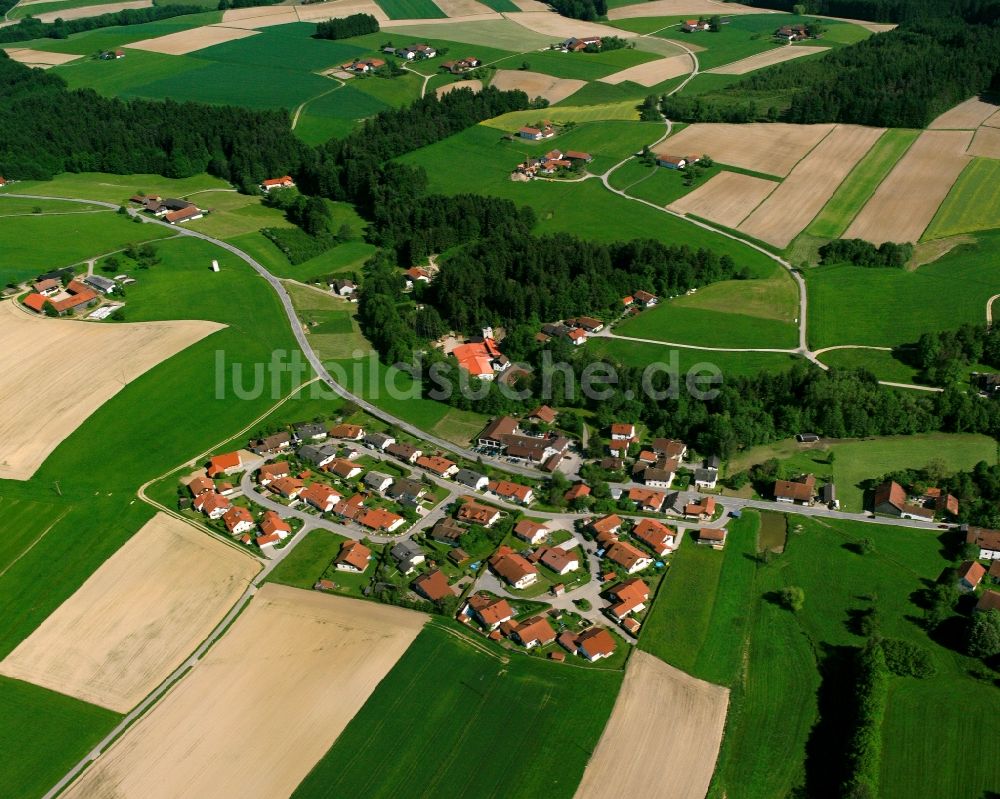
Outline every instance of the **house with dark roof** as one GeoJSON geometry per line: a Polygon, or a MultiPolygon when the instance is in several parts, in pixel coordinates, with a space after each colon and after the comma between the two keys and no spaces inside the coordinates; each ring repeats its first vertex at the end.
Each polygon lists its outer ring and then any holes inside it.
{"type": "Polygon", "coordinates": [[[415,570],[417,565],[425,562],[426,558],[424,553],[420,546],[411,540],[405,540],[398,543],[393,546],[390,551],[390,555],[396,563],[399,570],[405,575],[409,575],[415,570]]]}
{"type": "Polygon", "coordinates": [[[431,538],[435,541],[453,546],[457,546],[461,538],[466,533],[466,528],[450,517],[446,517],[438,521],[433,527],[430,532],[431,538]]]}
{"type": "Polygon", "coordinates": [[[485,475],[463,467],[456,472],[453,479],[458,483],[474,490],[484,490],[489,484],[489,479],[485,475]]]}
{"type": "Polygon", "coordinates": [[[300,423],[293,426],[293,431],[297,440],[302,441],[319,441],[328,438],[328,432],[325,426],[319,423],[307,422],[309,423],[300,423]]]}
{"type": "Polygon", "coordinates": [[[996,530],[963,524],[959,530],[965,534],[965,543],[979,548],[978,559],[1000,560],[1000,530],[996,530]]]}

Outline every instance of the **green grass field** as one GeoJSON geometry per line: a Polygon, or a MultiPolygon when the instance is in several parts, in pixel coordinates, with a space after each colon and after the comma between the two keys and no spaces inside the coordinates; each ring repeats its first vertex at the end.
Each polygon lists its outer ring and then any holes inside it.
{"type": "MultiPolygon", "coordinates": [[[[77,263],[87,258],[118,250],[128,243],[162,238],[170,233],[166,229],[135,224],[109,210],[92,213],[21,215],[0,218],[0,249],[4,254],[0,268],[0,282],[5,283],[33,277],[41,272],[77,263]],[[47,241],[44,247],[37,246],[40,240],[47,241]]],[[[76,210],[75,204],[65,203],[66,210],[76,210]]],[[[0,194],[0,210],[4,202],[0,194]]]]}
{"type": "Polygon", "coordinates": [[[528,62],[530,71],[544,73],[555,77],[593,81],[633,66],[659,59],[661,55],[636,49],[623,48],[606,52],[590,53],[564,53],[556,51],[535,52],[514,56],[496,63],[498,69],[519,69],[524,62],[528,62]]]}
{"type": "Polygon", "coordinates": [[[503,13],[504,12],[519,12],[520,8],[514,4],[511,0],[480,0],[483,4],[495,11],[503,13]]]}
{"type": "Polygon", "coordinates": [[[328,530],[317,528],[309,532],[306,536],[267,578],[265,582],[273,582],[304,589],[311,589],[316,582],[339,552],[342,544],[347,539],[328,530]]]}
{"type": "Polygon", "coordinates": [[[882,350],[860,349],[830,350],[817,357],[826,366],[843,369],[865,369],[873,373],[880,380],[904,383],[916,383],[918,370],[896,358],[892,352],[882,350]]]}
{"type": "Polygon", "coordinates": [[[285,284],[298,315],[310,337],[310,344],[324,362],[352,357],[354,353],[370,351],[371,347],[362,335],[354,317],[357,306],[329,293],[292,283],[285,284]]]}
{"type": "Polygon", "coordinates": [[[504,658],[457,633],[433,624],[425,628],[293,795],[297,799],[320,799],[346,796],[387,797],[475,796],[480,797],[572,797],[613,706],[622,676],[621,672],[576,668],[514,653],[504,658]],[[390,741],[393,756],[385,756],[390,741]]]}
{"type": "Polygon", "coordinates": [[[372,54],[372,50],[353,40],[326,40],[312,38],[317,26],[311,23],[294,23],[263,28],[256,35],[215,45],[195,52],[195,58],[250,66],[311,72],[348,62],[358,57],[372,54]]]}
{"type": "Polygon", "coordinates": [[[751,601],[755,567],[752,558],[756,551],[760,518],[756,512],[747,512],[739,519],[730,521],[728,539],[722,552],[700,545],[686,534],[678,551],[672,556],[670,569],[643,624],[639,640],[639,648],[695,676],[721,685],[730,686],[738,676],[742,662],[742,652],[748,618],[745,606],[751,601]]]}
{"type": "Polygon", "coordinates": [[[2,759],[0,774],[4,794],[11,797],[40,797],[95,745],[122,717],[118,714],[24,682],[0,677],[0,744],[10,755],[2,759]]]}
{"type": "Polygon", "coordinates": [[[139,86],[181,75],[206,66],[206,62],[189,56],[177,56],[130,49],[125,59],[121,60],[106,61],[95,58],[77,61],[54,69],[53,73],[65,79],[70,88],[90,88],[105,96],[119,96],[139,86]]]}
{"type": "Polygon", "coordinates": [[[388,104],[371,93],[362,90],[361,85],[395,82],[377,77],[356,79],[341,88],[334,88],[335,84],[328,80],[327,91],[317,96],[306,104],[295,128],[296,134],[307,143],[318,144],[335,137],[340,137],[351,131],[359,120],[376,114],[388,108],[388,104]]]}
{"type": "Polygon", "coordinates": [[[963,171],[940,207],[924,235],[924,239],[937,239],[961,233],[1000,228],[1000,161],[983,158],[974,158],[963,171]]]}
{"type": "Polygon", "coordinates": [[[891,129],[882,135],[873,147],[855,166],[806,230],[807,234],[823,238],[835,238],[840,236],[872,195],[878,186],[917,138],[920,131],[900,129],[891,129]]]}
{"type": "MultiPolygon", "coordinates": [[[[546,118],[555,123],[578,122],[595,122],[616,120],[631,121],[638,121],[638,113],[636,103],[630,100],[616,102],[574,106],[556,106],[545,110],[546,118]]],[[[512,112],[484,121],[481,126],[505,132],[511,131],[536,121],[539,112],[534,110],[512,112]]],[[[604,86],[609,84],[598,84],[604,86]]]]}
{"type": "Polygon", "coordinates": [[[727,474],[734,474],[771,458],[778,458],[790,474],[812,472],[823,480],[831,476],[835,482],[842,509],[852,512],[863,511],[863,482],[877,479],[887,473],[907,468],[920,468],[932,462],[941,462],[946,470],[969,470],[981,460],[991,464],[997,463],[997,442],[985,435],[932,433],[918,435],[883,437],[861,440],[843,440],[812,447],[789,440],[750,449],[731,460],[727,466],[727,474]],[[834,464],[827,463],[831,451],[834,455],[834,464]]]}
{"type": "Polygon", "coordinates": [[[427,24],[416,24],[391,28],[393,37],[414,37],[419,41],[433,40],[439,37],[451,41],[472,45],[499,49],[511,52],[521,52],[535,50],[548,46],[552,41],[552,37],[532,31],[516,23],[505,20],[486,20],[479,22],[454,22],[427,24]]]}
{"type": "Polygon", "coordinates": [[[430,0],[378,0],[378,4],[390,19],[420,19],[443,18],[447,16],[430,0]]]}
{"type": "MultiPolygon", "coordinates": [[[[182,197],[210,189],[227,189],[232,188],[227,182],[204,173],[181,179],[172,179],[150,174],[121,175],[105,173],[84,172],[62,174],[50,181],[25,181],[10,185],[4,190],[0,190],[0,202],[4,202],[4,191],[11,193],[24,193],[80,199],[89,199],[114,203],[125,203],[130,196],[138,192],[182,197]]],[[[73,211],[89,207],[82,203],[61,203],[62,210],[73,211]]],[[[153,236],[147,228],[147,235],[153,236]]]]}
{"type": "Polygon", "coordinates": [[[307,282],[317,277],[334,273],[348,274],[358,272],[375,251],[375,247],[360,240],[347,242],[337,246],[323,254],[297,265],[290,264],[282,252],[269,240],[259,233],[248,233],[233,238],[231,242],[266,265],[269,271],[280,277],[307,282]]]}
{"type": "Polygon", "coordinates": [[[45,38],[17,44],[18,47],[84,55],[91,55],[95,52],[118,48],[133,42],[153,38],[220,22],[222,17],[222,11],[213,10],[198,14],[185,15],[149,23],[96,29],[72,35],[65,39],[45,38]]]}
{"type": "MultiPolygon", "coordinates": [[[[688,307],[672,302],[664,302],[654,308],[647,310],[618,326],[615,331],[619,335],[647,339],[710,346],[741,348],[746,347],[795,348],[797,340],[797,331],[793,323],[739,313],[688,307]]],[[[713,353],[705,353],[708,358],[713,353]]]]}
{"type": "Polygon", "coordinates": [[[673,348],[661,345],[598,337],[591,340],[587,346],[591,352],[607,357],[618,363],[643,368],[652,363],[672,364],[672,358],[676,356],[679,374],[683,377],[687,372],[702,364],[710,363],[721,371],[724,378],[753,376],[762,372],[778,372],[787,370],[800,358],[776,353],[743,353],[709,352],[679,348],[673,348]]]}
{"type": "Polygon", "coordinates": [[[842,344],[861,344],[884,346],[914,343],[923,332],[952,329],[966,322],[980,324],[985,322],[985,301],[995,293],[1000,277],[1000,265],[992,255],[1000,237],[994,233],[980,233],[975,244],[961,245],[934,262],[912,271],[897,269],[871,269],[842,265],[805,270],[809,298],[809,342],[814,348],[842,344]]]}

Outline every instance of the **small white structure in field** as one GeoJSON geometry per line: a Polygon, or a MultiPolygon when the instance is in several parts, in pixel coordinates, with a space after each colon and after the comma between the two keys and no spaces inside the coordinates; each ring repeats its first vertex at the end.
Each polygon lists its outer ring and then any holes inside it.
{"type": "Polygon", "coordinates": [[[212,272],[219,272],[220,270],[219,264],[218,261],[213,259],[211,267],[212,272]]]}

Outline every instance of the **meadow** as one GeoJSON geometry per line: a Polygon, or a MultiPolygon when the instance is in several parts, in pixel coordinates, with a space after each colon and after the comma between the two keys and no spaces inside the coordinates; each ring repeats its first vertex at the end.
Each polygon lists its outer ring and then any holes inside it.
{"type": "Polygon", "coordinates": [[[72,35],[64,39],[45,38],[17,44],[21,47],[64,53],[91,55],[96,52],[115,49],[131,43],[220,22],[222,18],[222,11],[213,10],[202,13],[181,16],[143,24],[100,28],[72,35]]]}
{"type": "MultiPolygon", "coordinates": [[[[639,338],[708,346],[738,348],[795,348],[797,341],[797,331],[793,323],[739,313],[689,307],[666,300],[654,308],[645,311],[618,326],[615,331],[618,335],[639,338]]],[[[714,354],[706,353],[706,358],[714,354]]]]}
{"type": "Polygon", "coordinates": [[[740,353],[700,351],[681,347],[673,348],[661,345],[601,337],[597,337],[588,342],[589,351],[625,365],[641,368],[653,363],[672,363],[672,358],[676,357],[679,375],[683,376],[696,367],[705,364],[712,364],[720,370],[724,378],[747,377],[756,375],[762,372],[779,372],[789,369],[799,358],[795,356],[776,353],[760,353],[752,352],[740,353]]]}
{"type": "Polygon", "coordinates": [[[887,381],[912,384],[917,383],[918,370],[896,357],[892,351],[865,349],[843,349],[827,351],[818,356],[820,361],[831,368],[850,369],[866,369],[875,375],[878,379],[887,381]]]}
{"type": "Polygon", "coordinates": [[[844,232],[883,180],[919,135],[919,131],[902,129],[891,129],[881,136],[872,148],[855,166],[817,216],[805,231],[808,235],[824,238],[837,238],[844,232]]]}
{"type": "Polygon", "coordinates": [[[983,158],[974,158],[963,171],[940,207],[922,239],[936,239],[958,234],[1000,227],[1000,161],[983,158]]]}
{"type": "Polygon", "coordinates": [[[815,348],[840,344],[891,346],[916,342],[923,332],[953,329],[966,322],[980,324],[984,322],[986,300],[996,292],[1000,266],[990,255],[1000,238],[994,233],[978,234],[976,243],[958,246],[936,261],[912,271],[891,268],[873,269],[843,265],[821,267],[804,271],[809,297],[809,344],[815,348]]]}
{"type": "Polygon", "coordinates": [[[0,676],[0,743],[11,756],[4,757],[0,763],[0,778],[6,796],[27,797],[41,796],[97,743],[121,718],[120,714],[20,681],[0,676]]]}
{"type": "Polygon", "coordinates": [[[285,283],[297,314],[309,336],[310,345],[324,362],[351,357],[357,352],[370,351],[370,346],[361,334],[358,324],[354,318],[357,305],[335,296],[323,289],[302,286],[295,283],[285,283]]]}
{"type": "Polygon", "coordinates": [[[273,582],[303,589],[311,589],[339,552],[342,544],[346,538],[328,530],[317,528],[308,532],[303,540],[297,544],[295,548],[268,576],[265,582],[273,582]]]}
{"type": "Polygon", "coordinates": [[[385,797],[438,795],[572,798],[589,756],[604,728],[622,679],[621,671],[573,668],[516,653],[502,657],[494,647],[466,638],[466,634],[433,622],[424,629],[330,749],[292,796],[297,799],[349,796],[385,797]],[[386,742],[392,742],[392,757],[386,757],[386,742]]]}
{"type": "Polygon", "coordinates": [[[727,474],[734,474],[772,458],[778,459],[789,474],[814,473],[822,482],[832,476],[837,488],[837,495],[842,509],[851,512],[863,511],[864,488],[862,484],[894,471],[910,468],[920,468],[933,462],[941,464],[945,470],[970,470],[978,461],[997,464],[997,444],[991,437],[975,434],[930,433],[915,435],[826,441],[820,446],[799,444],[791,439],[750,449],[731,459],[727,466],[727,474]],[[832,453],[833,463],[828,462],[832,453]]]}
{"type": "Polygon", "coordinates": [[[430,0],[376,0],[378,4],[390,19],[420,19],[443,18],[447,16],[430,0]]]}
{"type": "Polygon", "coordinates": [[[125,59],[108,61],[97,58],[88,58],[56,68],[55,73],[65,80],[71,89],[89,88],[105,96],[119,96],[139,86],[190,72],[206,65],[204,61],[188,56],[178,56],[130,49],[125,59]]]}
{"type": "Polygon", "coordinates": [[[512,21],[504,19],[472,22],[455,22],[406,25],[392,28],[393,35],[413,37],[420,41],[434,40],[441,37],[451,41],[477,46],[495,48],[515,53],[540,49],[552,43],[552,37],[532,31],[512,21]]]}
{"type": "MultiPolygon", "coordinates": [[[[107,173],[83,172],[62,174],[49,181],[26,181],[10,185],[7,190],[12,193],[24,193],[116,203],[125,203],[130,196],[138,192],[180,197],[211,189],[231,189],[230,184],[218,178],[202,173],[187,178],[173,179],[151,174],[120,175],[107,173]]],[[[64,211],[72,211],[89,207],[84,203],[60,203],[64,211]]],[[[146,235],[151,237],[157,234],[151,229],[146,229],[146,235]]],[[[4,191],[0,189],[0,198],[4,198],[4,191]]],[[[47,240],[46,248],[54,246],[47,240]]]]}
{"type": "Polygon", "coordinates": [[[258,232],[253,232],[230,238],[232,243],[265,265],[269,271],[279,277],[308,282],[318,277],[338,273],[346,275],[360,271],[364,263],[375,251],[374,245],[358,240],[343,243],[322,254],[297,265],[292,265],[281,251],[268,239],[258,232]]]}
{"type": "MultiPolygon", "coordinates": [[[[519,69],[524,62],[528,63],[531,71],[544,73],[556,77],[592,81],[636,65],[656,60],[662,56],[658,54],[635,49],[624,48],[607,52],[589,53],[565,53],[558,51],[547,51],[527,53],[510,57],[495,64],[499,69],[519,69]]],[[[683,52],[678,48],[677,53],[683,52]]]]}

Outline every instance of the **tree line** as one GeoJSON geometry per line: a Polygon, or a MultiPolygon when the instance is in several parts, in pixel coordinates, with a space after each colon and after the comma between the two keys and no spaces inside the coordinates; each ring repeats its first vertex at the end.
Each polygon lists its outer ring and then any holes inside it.
{"type": "Polygon", "coordinates": [[[1000,369],[1000,330],[989,326],[969,323],[953,330],[923,333],[915,343],[897,347],[894,353],[896,357],[920,370],[919,379],[929,385],[944,386],[964,383],[969,378],[969,369],[979,363],[1000,369]]]}
{"type": "Polygon", "coordinates": [[[594,21],[606,15],[608,10],[607,0],[548,0],[549,5],[559,14],[566,17],[587,21],[594,21]]]}
{"type": "Polygon", "coordinates": [[[833,50],[818,58],[800,60],[767,68],[721,90],[699,96],[663,97],[661,108],[668,117],[687,121],[722,122],[779,121],[804,124],[839,122],[878,126],[923,128],[937,116],[972,95],[1000,87],[1000,27],[997,23],[969,24],[958,19],[941,19],[911,23],[852,45],[833,50]]]}
{"type": "Polygon", "coordinates": [[[913,244],[886,242],[878,246],[861,239],[834,239],[819,248],[820,263],[824,265],[840,263],[846,263],[858,266],[873,268],[886,267],[903,268],[913,255],[913,244]]]}
{"type": "MultiPolygon", "coordinates": [[[[64,39],[73,34],[106,27],[144,24],[174,17],[204,12],[205,8],[194,5],[155,5],[147,8],[129,9],[83,18],[67,20],[59,19],[51,23],[44,23],[36,18],[29,16],[24,18],[16,25],[0,28],[0,43],[24,41],[42,38],[64,39]]],[[[4,9],[0,4],[0,15],[4,9]]]]}
{"type": "Polygon", "coordinates": [[[336,40],[378,32],[380,28],[378,20],[374,16],[364,13],[358,13],[342,18],[336,18],[319,22],[316,27],[315,38],[336,40]]]}

